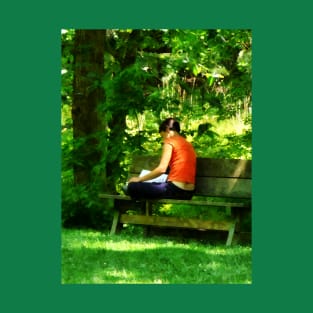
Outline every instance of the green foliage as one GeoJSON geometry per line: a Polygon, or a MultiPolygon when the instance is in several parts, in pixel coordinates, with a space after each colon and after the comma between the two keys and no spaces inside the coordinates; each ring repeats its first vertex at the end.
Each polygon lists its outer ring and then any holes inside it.
{"type": "MultiPolygon", "coordinates": [[[[62,133],[62,185],[62,225],[70,227],[73,226],[80,226],[98,228],[108,227],[111,221],[112,213],[110,210],[104,210],[104,205],[103,201],[100,201],[97,194],[101,189],[103,183],[96,180],[94,180],[89,184],[75,184],[74,181],[73,166],[78,163],[79,160],[73,152],[73,139],[72,128],[68,129],[64,127],[62,133]]],[[[99,177],[104,170],[105,161],[93,166],[94,177],[99,177]]],[[[82,144],[87,139],[83,137],[80,141],[76,141],[75,144],[78,145],[82,144]]]]}
{"type": "Polygon", "coordinates": [[[100,189],[98,184],[95,182],[88,184],[74,184],[73,179],[74,179],[73,174],[70,170],[68,171],[63,171],[62,176],[62,225],[66,227],[86,227],[98,229],[108,228],[111,223],[113,214],[112,211],[112,205],[107,201],[99,200],[98,193],[100,189]]]}
{"type": "Polygon", "coordinates": [[[252,159],[251,142],[251,132],[248,131],[240,135],[232,134],[221,136],[213,136],[209,134],[205,134],[197,137],[194,143],[195,148],[197,152],[198,156],[217,158],[234,159],[252,159]]]}
{"type": "MultiPolygon", "coordinates": [[[[174,204],[176,205],[168,204],[163,204],[165,205],[160,205],[157,211],[157,214],[168,216],[179,216],[185,218],[198,218],[202,220],[225,220],[228,214],[225,209],[217,206],[209,209],[205,206],[198,206],[182,205],[174,204]]],[[[193,198],[196,199],[196,197],[193,198]]]]}

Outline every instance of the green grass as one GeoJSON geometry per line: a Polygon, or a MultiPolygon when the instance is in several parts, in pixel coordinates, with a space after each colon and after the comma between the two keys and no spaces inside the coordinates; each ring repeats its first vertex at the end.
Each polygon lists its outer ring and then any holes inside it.
{"type": "Polygon", "coordinates": [[[138,235],[121,234],[113,236],[92,230],[82,230],[62,229],[62,284],[252,284],[252,250],[250,246],[235,246],[227,247],[223,245],[213,246],[194,241],[183,243],[164,237],[152,237],[148,238],[138,235]]]}

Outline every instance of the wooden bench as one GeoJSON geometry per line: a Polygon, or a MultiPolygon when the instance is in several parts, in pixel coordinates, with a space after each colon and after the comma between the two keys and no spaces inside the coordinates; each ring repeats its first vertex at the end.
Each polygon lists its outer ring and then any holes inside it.
{"type": "MultiPolygon", "coordinates": [[[[209,230],[228,231],[226,245],[231,245],[235,231],[240,231],[240,224],[243,210],[251,210],[251,160],[227,159],[197,158],[196,190],[194,197],[190,200],[180,200],[168,199],[136,201],[125,195],[99,194],[99,197],[105,199],[113,199],[114,203],[114,215],[110,234],[114,234],[120,230],[124,224],[131,224],[146,225],[162,227],[172,227],[205,230],[209,230]],[[156,204],[174,204],[197,206],[204,206],[209,210],[213,208],[220,207],[224,208],[228,214],[227,218],[218,221],[214,220],[203,220],[199,218],[187,218],[168,216],[161,216],[153,215],[153,206],[156,204]],[[127,214],[127,210],[135,210],[136,214],[127,214]]],[[[159,162],[159,157],[143,156],[138,156],[134,158],[130,167],[129,176],[138,176],[142,169],[153,169],[159,162]]]]}

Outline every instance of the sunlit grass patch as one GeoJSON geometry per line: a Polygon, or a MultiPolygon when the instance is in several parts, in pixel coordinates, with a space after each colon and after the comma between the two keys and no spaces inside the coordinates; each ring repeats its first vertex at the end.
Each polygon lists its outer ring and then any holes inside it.
{"type": "Polygon", "coordinates": [[[252,247],[232,246],[234,247],[204,245],[196,242],[187,243],[180,243],[165,237],[145,238],[141,236],[120,235],[112,236],[95,231],[79,230],[62,230],[62,275],[61,280],[63,284],[248,284],[252,283],[251,261],[252,247]]]}

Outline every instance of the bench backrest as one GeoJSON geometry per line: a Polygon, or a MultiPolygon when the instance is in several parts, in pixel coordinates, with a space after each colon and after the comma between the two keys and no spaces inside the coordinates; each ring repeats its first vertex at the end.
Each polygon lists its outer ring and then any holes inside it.
{"type": "MultiPolygon", "coordinates": [[[[251,160],[231,159],[197,158],[196,189],[195,195],[203,196],[218,197],[243,198],[251,199],[252,187],[252,177],[251,172],[252,162],[251,160]]],[[[149,156],[134,156],[130,169],[130,176],[138,176],[142,169],[146,169],[150,170],[157,166],[159,162],[159,157],[149,156]]]]}

